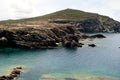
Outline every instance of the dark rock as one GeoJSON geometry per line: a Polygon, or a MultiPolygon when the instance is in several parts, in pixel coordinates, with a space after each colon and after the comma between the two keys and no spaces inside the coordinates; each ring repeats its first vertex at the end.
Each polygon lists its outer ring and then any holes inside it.
{"type": "Polygon", "coordinates": [[[22,71],[16,70],[15,70],[11,72],[11,74],[15,74],[20,75],[20,72],[22,71]]]}
{"type": "Polygon", "coordinates": [[[101,34],[98,34],[90,36],[90,38],[107,38],[103,35],[101,34]]]}
{"type": "Polygon", "coordinates": [[[1,78],[0,79],[1,80],[5,80],[7,79],[1,78]]]}
{"type": "Polygon", "coordinates": [[[16,69],[23,69],[21,66],[20,67],[16,67],[16,69]]]}
{"type": "Polygon", "coordinates": [[[4,37],[8,39],[10,42],[14,37],[14,33],[10,31],[6,30],[0,30],[0,37],[4,37]]]}
{"type": "Polygon", "coordinates": [[[6,30],[0,30],[0,48],[13,47],[15,45],[14,41],[13,41],[15,37],[13,32],[6,30]]]}
{"type": "Polygon", "coordinates": [[[82,47],[83,45],[79,43],[78,42],[77,47],[82,47]]]}
{"type": "Polygon", "coordinates": [[[65,30],[65,32],[67,32],[69,34],[75,34],[76,28],[72,26],[67,26],[65,30]]]}
{"type": "Polygon", "coordinates": [[[65,47],[69,48],[74,47],[73,43],[69,42],[68,41],[65,45],[65,47]]]}
{"type": "Polygon", "coordinates": [[[28,32],[23,30],[18,30],[17,29],[16,34],[20,35],[24,35],[28,34],[28,32]]]}
{"type": "Polygon", "coordinates": [[[79,43],[81,45],[85,45],[83,43],[79,43]]]}
{"type": "Polygon", "coordinates": [[[82,44],[77,42],[73,40],[74,41],[70,41],[65,44],[65,47],[70,48],[78,47],[82,47],[82,44]]]}
{"type": "Polygon", "coordinates": [[[58,37],[61,37],[66,36],[66,32],[58,28],[54,28],[50,30],[58,37]]]}
{"type": "Polygon", "coordinates": [[[66,39],[69,41],[73,41],[74,39],[75,42],[79,42],[79,38],[80,39],[77,35],[69,35],[65,37],[67,38],[66,39]]]}
{"type": "Polygon", "coordinates": [[[8,77],[4,76],[0,76],[0,80],[2,79],[6,79],[8,77]]]}
{"type": "Polygon", "coordinates": [[[96,47],[96,45],[94,44],[88,44],[88,46],[92,47],[96,47]]]}
{"type": "Polygon", "coordinates": [[[10,80],[14,80],[14,77],[10,76],[6,76],[8,77],[5,79],[10,80]]]}
{"type": "Polygon", "coordinates": [[[96,19],[87,19],[82,21],[78,24],[80,25],[77,25],[77,26],[81,32],[85,32],[90,33],[99,31],[96,29],[98,29],[100,25],[99,26],[100,22],[96,19]]]}
{"type": "Polygon", "coordinates": [[[1,46],[0,47],[4,47],[8,46],[8,39],[5,37],[1,37],[0,40],[0,44],[1,46]]]}
{"type": "Polygon", "coordinates": [[[102,16],[97,16],[99,17],[89,19],[81,20],[83,21],[79,22],[79,26],[78,24],[77,26],[81,32],[90,33],[106,32],[108,33],[112,32],[116,33],[114,32],[120,32],[120,28],[119,30],[120,26],[120,23],[108,17],[102,16]]]}
{"type": "Polygon", "coordinates": [[[10,74],[10,77],[14,77],[12,78],[17,77],[20,75],[14,74],[10,74]]]}

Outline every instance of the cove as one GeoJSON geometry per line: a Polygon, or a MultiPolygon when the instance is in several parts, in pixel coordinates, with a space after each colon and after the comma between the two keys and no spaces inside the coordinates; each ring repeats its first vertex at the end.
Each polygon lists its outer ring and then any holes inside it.
{"type": "Polygon", "coordinates": [[[114,78],[118,78],[116,79],[120,80],[120,48],[119,50],[120,44],[120,34],[103,34],[108,38],[102,39],[97,39],[93,41],[91,41],[87,40],[83,42],[86,44],[83,48],[73,48],[69,49],[65,48],[49,49],[31,50],[12,49],[1,49],[0,52],[0,75],[6,74],[8,69],[12,67],[20,65],[25,67],[24,71],[18,80],[41,80],[41,77],[44,75],[50,75],[61,78],[61,80],[64,76],[64,80],[67,80],[71,74],[79,75],[87,74],[88,76],[92,75],[99,76],[104,76],[104,77],[108,76],[114,78]],[[93,48],[87,46],[88,43],[93,43],[97,45],[97,47],[93,48]]]}

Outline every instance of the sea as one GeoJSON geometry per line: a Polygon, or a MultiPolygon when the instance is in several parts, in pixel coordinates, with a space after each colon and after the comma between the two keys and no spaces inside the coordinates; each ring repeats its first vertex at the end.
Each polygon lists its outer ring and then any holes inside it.
{"type": "MultiPolygon", "coordinates": [[[[8,74],[10,69],[15,67],[18,66],[23,66],[23,71],[20,76],[17,80],[120,80],[120,34],[116,33],[101,33],[106,36],[106,38],[100,39],[95,39],[93,40],[87,39],[83,41],[79,41],[85,44],[82,48],[68,48],[62,47],[50,49],[34,49],[34,50],[18,49],[8,48],[4,49],[0,49],[0,75],[4,75],[8,74]],[[88,44],[94,44],[97,46],[95,47],[89,47],[88,44]]],[[[91,34],[90,34],[88,35],[93,35],[91,34]]]]}

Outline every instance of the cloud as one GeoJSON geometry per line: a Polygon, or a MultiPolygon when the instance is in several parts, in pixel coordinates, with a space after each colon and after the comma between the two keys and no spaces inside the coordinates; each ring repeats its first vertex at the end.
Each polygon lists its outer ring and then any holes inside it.
{"type": "Polygon", "coordinates": [[[15,18],[17,19],[18,17],[18,19],[21,18],[31,17],[36,15],[38,13],[36,12],[35,11],[32,4],[30,0],[15,0],[17,1],[13,0],[15,1],[11,4],[10,8],[11,7],[14,17],[15,18]]]}
{"type": "Polygon", "coordinates": [[[73,0],[75,1],[71,0],[0,0],[0,20],[7,19],[13,19],[26,18],[30,17],[39,16],[45,14],[46,14],[59,10],[68,8],[72,8],[81,10],[90,12],[97,13],[104,15],[109,16],[115,19],[120,21],[119,17],[120,17],[119,11],[120,13],[120,6],[119,8],[120,2],[119,0],[73,0]]]}

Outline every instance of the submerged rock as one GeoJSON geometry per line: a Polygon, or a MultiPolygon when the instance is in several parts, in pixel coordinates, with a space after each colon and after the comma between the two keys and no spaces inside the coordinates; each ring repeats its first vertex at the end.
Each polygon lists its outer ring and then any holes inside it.
{"type": "Polygon", "coordinates": [[[102,34],[98,34],[90,36],[90,38],[105,38],[107,37],[102,34]]]}
{"type": "MultiPolygon", "coordinates": [[[[109,76],[98,76],[90,74],[80,73],[81,74],[77,73],[74,73],[70,74],[63,74],[59,77],[55,74],[56,75],[51,74],[53,75],[47,74],[45,74],[41,76],[40,80],[120,80],[119,78],[117,78],[109,76]]],[[[59,75],[59,74],[58,73],[58,75],[59,75]]]]}
{"type": "Polygon", "coordinates": [[[88,44],[88,46],[92,47],[96,47],[96,45],[94,44],[88,44]]]}
{"type": "Polygon", "coordinates": [[[40,80],[58,80],[56,77],[49,75],[42,75],[40,80]]]}

